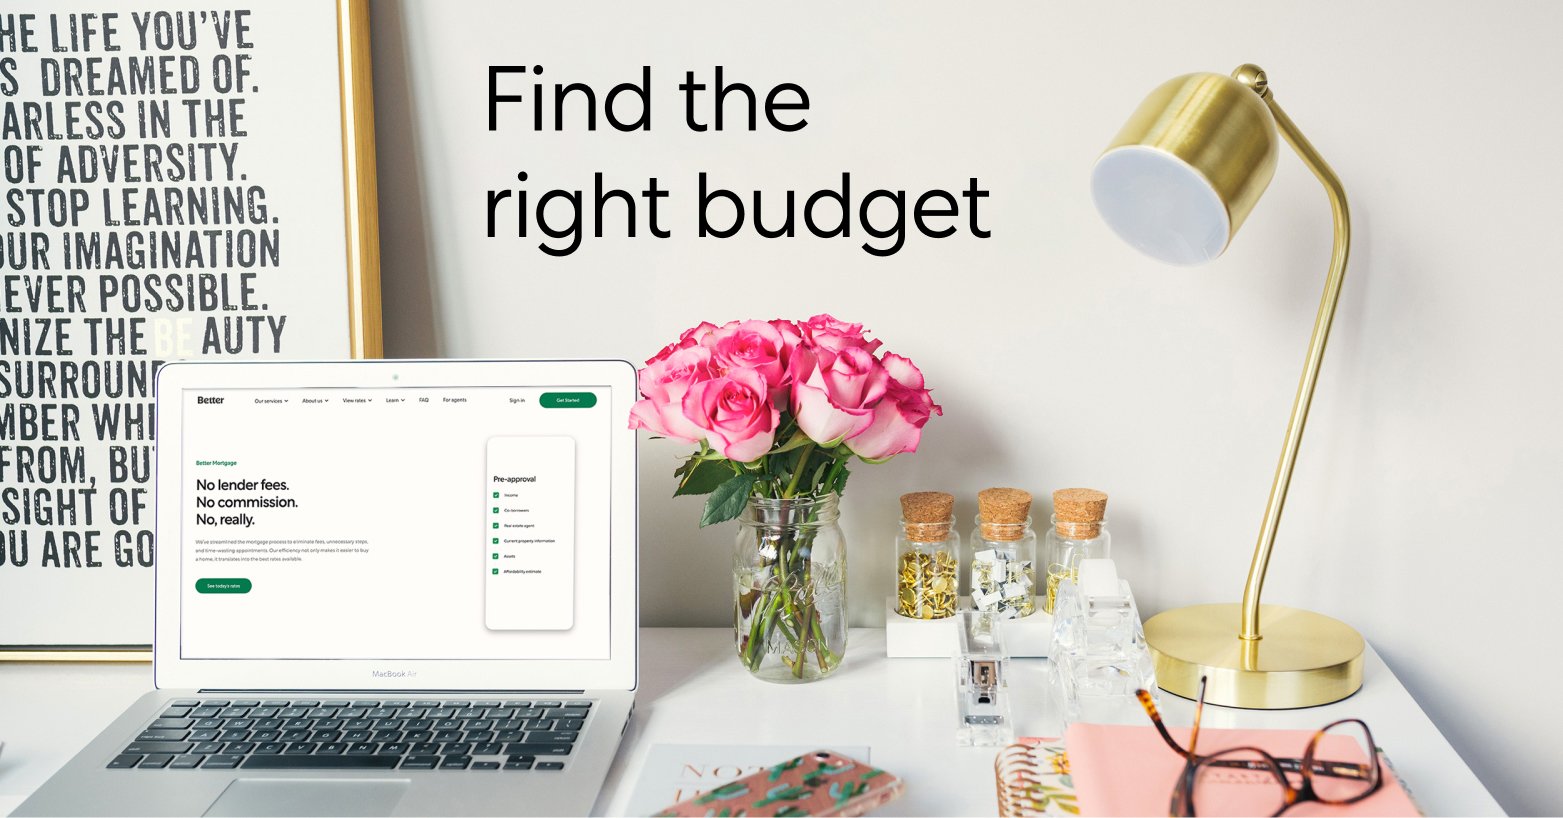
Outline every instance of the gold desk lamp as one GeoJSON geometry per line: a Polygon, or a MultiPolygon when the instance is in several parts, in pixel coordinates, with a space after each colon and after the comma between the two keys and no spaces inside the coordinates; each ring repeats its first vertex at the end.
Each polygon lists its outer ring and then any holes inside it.
{"type": "Polygon", "coordinates": [[[1099,159],[1092,172],[1092,198],[1105,221],[1123,240],[1156,259],[1185,266],[1220,256],[1269,183],[1277,163],[1277,130],[1324,186],[1334,215],[1334,241],[1328,276],[1240,605],[1197,605],[1163,612],[1146,622],[1145,629],[1161,688],[1194,699],[1202,676],[1208,676],[1207,702],[1239,707],[1273,709],[1316,706],[1343,699],[1361,688],[1363,639],[1352,627],[1332,618],[1296,608],[1259,604],[1263,583],[1346,268],[1350,234],[1347,204],[1340,180],[1274,100],[1262,69],[1247,63],[1228,76],[1212,73],[1190,74],[1165,82],[1142,102],[1099,159]]]}

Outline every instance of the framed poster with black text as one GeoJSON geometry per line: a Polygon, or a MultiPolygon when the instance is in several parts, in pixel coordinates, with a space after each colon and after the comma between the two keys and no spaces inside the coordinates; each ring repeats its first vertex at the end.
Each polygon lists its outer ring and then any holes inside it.
{"type": "Polygon", "coordinates": [[[381,345],[372,112],[366,0],[148,2],[11,0],[0,7],[0,432],[0,659],[145,660],[153,632],[155,371],[165,361],[379,357],[381,345]]]}

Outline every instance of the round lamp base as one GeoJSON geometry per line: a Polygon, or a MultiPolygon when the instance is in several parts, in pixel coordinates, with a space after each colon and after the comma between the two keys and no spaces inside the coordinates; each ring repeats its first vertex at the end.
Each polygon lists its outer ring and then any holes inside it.
{"type": "Polygon", "coordinates": [[[1241,608],[1237,603],[1189,606],[1164,612],[1145,622],[1146,638],[1154,660],[1158,686],[1171,693],[1190,699],[1197,698],[1201,676],[1208,678],[1205,700],[1211,704],[1256,709],[1281,709],[1319,706],[1346,698],[1361,688],[1364,640],[1352,627],[1332,618],[1305,610],[1271,605],[1260,605],[1261,640],[1240,639],[1241,608]]]}

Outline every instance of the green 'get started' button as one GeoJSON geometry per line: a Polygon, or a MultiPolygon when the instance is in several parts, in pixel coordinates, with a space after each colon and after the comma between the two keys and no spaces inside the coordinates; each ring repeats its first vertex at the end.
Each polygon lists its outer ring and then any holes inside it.
{"type": "Polygon", "coordinates": [[[544,392],[538,401],[543,408],[593,408],[597,402],[597,396],[591,392],[544,392]]]}
{"type": "Polygon", "coordinates": [[[196,581],[196,590],[203,594],[248,594],[252,588],[252,581],[246,578],[201,578],[196,581]]]}

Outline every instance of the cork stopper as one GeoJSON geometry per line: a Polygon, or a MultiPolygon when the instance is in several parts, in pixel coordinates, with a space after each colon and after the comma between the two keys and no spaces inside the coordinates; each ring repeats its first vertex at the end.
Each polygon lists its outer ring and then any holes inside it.
{"type": "Polygon", "coordinates": [[[1032,494],[1021,489],[1000,487],[984,489],[977,494],[982,535],[985,539],[999,541],[1018,540],[1023,536],[1032,501],[1032,494]]]}
{"type": "Polygon", "coordinates": [[[908,538],[916,542],[941,542],[948,537],[953,509],[954,497],[950,493],[934,491],[922,491],[903,494],[900,499],[904,527],[908,538]]]}
{"type": "Polygon", "coordinates": [[[1085,488],[1059,489],[1053,493],[1055,526],[1070,539],[1093,539],[1099,535],[1101,522],[1105,519],[1105,511],[1108,495],[1101,491],[1085,488]]]}

